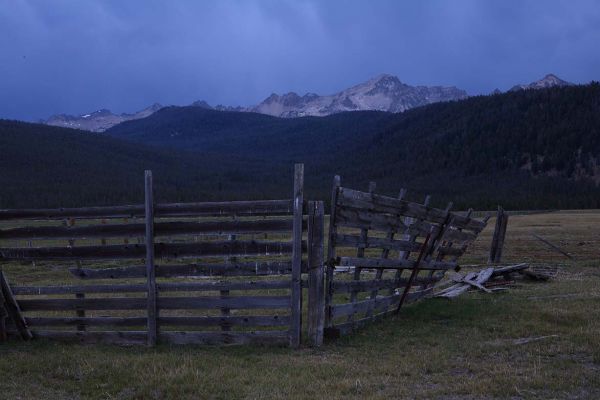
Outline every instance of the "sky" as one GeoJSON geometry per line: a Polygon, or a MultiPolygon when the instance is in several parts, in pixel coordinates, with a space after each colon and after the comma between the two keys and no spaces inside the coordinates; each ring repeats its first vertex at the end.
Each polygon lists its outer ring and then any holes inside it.
{"type": "Polygon", "coordinates": [[[156,102],[166,105],[183,105],[202,99],[213,105],[250,105],[258,103],[272,93],[306,93],[331,94],[382,73],[395,75],[406,84],[457,86],[472,94],[487,94],[496,88],[506,90],[518,83],[529,83],[551,72],[570,82],[583,83],[600,79],[600,0],[594,0],[413,0],[305,0],[172,0],[168,1],[140,0],[93,1],[89,0],[0,0],[0,117],[35,121],[57,113],[82,114],[103,108],[118,112],[134,112],[156,102]]]}

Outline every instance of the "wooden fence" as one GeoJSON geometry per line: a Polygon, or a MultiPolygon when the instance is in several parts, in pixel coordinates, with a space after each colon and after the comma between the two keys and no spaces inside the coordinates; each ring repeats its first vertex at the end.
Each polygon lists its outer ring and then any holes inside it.
{"type": "Polygon", "coordinates": [[[471,218],[471,210],[464,215],[451,212],[451,203],[445,210],[429,207],[429,195],[422,205],[403,200],[406,191],[402,190],[397,198],[375,194],[375,184],[371,183],[368,193],[341,187],[339,176],[335,176],[332,192],[326,279],[326,335],[332,337],[346,334],[365,324],[398,311],[404,302],[414,301],[431,293],[433,285],[441,279],[446,270],[457,268],[457,260],[465,251],[467,247],[485,227],[489,216],[482,220],[471,218]],[[409,272],[409,276],[403,276],[404,269],[409,272]]]}
{"type": "Polygon", "coordinates": [[[305,202],[303,196],[303,165],[295,166],[293,198],[282,200],[157,204],[153,201],[152,174],[147,170],[145,177],[145,204],[107,207],[13,210],[0,210],[0,222],[13,225],[0,231],[0,261],[35,262],[36,269],[55,270],[58,263],[68,263],[70,278],[81,282],[38,286],[9,284],[6,274],[0,271],[0,340],[13,331],[25,339],[38,337],[86,342],[101,342],[154,345],[158,342],[181,344],[284,343],[297,348],[302,335],[302,287],[308,288],[307,332],[311,344],[322,343],[323,319],[323,202],[305,202]],[[117,263],[107,267],[106,262],[117,263]]]}
{"type": "MultiPolygon", "coordinates": [[[[15,271],[10,284],[5,272],[0,271],[0,342],[13,333],[25,339],[37,338],[129,344],[231,344],[252,343],[300,345],[302,337],[307,337],[310,345],[321,345],[324,336],[337,337],[399,310],[403,304],[428,296],[447,270],[458,267],[458,259],[486,225],[489,216],[480,221],[465,213],[430,207],[428,195],[423,204],[405,201],[405,189],[395,198],[376,194],[374,182],[367,193],[343,187],[336,176],[332,192],[327,259],[324,263],[324,209],[321,201],[303,201],[303,165],[297,164],[291,199],[277,200],[156,204],[153,199],[152,173],[145,172],[145,204],[103,207],[12,210],[0,210],[0,261],[10,261],[15,271]],[[34,271],[46,271],[41,280],[53,283],[46,285],[30,285],[22,268],[14,268],[14,263],[34,263],[34,271]],[[309,297],[303,308],[303,291],[309,297]]],[[[499,258],[507,220],[501,219],[497,226],[495,254],[499,258]]]]}

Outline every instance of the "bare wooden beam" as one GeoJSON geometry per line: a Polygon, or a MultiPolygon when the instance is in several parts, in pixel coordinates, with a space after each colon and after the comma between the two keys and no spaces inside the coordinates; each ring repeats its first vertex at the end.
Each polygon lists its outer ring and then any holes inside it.
{"type": "Polygon", "coordinates": [[[154,253],[155,249],[154,242],[154,214],[153,185],[152,172],[148,170],[145,173],[145,228],[146,256],[147,301],[147,342],[148,346],[156,346],[158,330],[157,321],[157,316],[158,312],[157,308],[156,285],[154,253]]]}
{"type": "Polygon", "coordinates": [[[301,328],[302,298],[301,279],[302,267],[301,269],[302,257],[302,224],[304,200],[303,194],[304,180],[304,164],[296,164],[294,172],[293,220],[292,243],[292,280],[291,301],[292,323],[290,329],[290,347],[296,347],[300,346],[301,328]]]}

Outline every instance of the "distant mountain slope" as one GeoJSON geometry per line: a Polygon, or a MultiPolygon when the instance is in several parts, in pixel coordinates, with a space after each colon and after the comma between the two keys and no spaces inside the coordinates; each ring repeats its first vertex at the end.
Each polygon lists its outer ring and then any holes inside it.
{"type": "Polygon", "coordinates": [[[324,116],[340,112],[373,110],[391,112],[401,112],[416,107],[437,102],[463,99],[467,97],[467,93],[463,90],[453,87],[429,86],[410,86],[400,81],[397,77],[386,74],[382,74],[365,82],[332,95],[322,96],[312,93],[301,96],[293,92],[282,95],[273,94],[256,106],[249,109],[251,111],[281,117],[324,116]]]}
{"type": "Polygon", "coordinates": [[[158,102],[148,107],[133,114],[114,114],[110,111],[106,109],[100,110],[87,114],[76,116],[61,114],[52,116],[47,120],[42,122],[48,125],[78,129],[96,132],[101,132],[113,126],[125,121],[144,118],[159,110],[162,106],[158,102]]]}
{"type": "Polygon", "coordinates": [[[439,103],[413,109],[400,114],[373,112],[342,113],[320,118],[279,119],[257,114],[225,112],[185,107],[164,109],[146,119],[126,122],[107,131],[109,135],[164,147],[207,151],[232,156],[245,156],[264,160],[266,170],[273,161],[290,162],[303,161],[309,165],[312,182],[324,197],[332,176],[338,172],[350,183],[364,187],[371,178],[379,182],[381,188],[397,189],[406,185],[418,193],[433,193],[444,199],[454,199],[459,204],[478,204],[491,207],[498,203],[517,208],[600,206],[600,191],[594,182],[600,182],[600,169],[596,160],[600,160],[600,85],[595,83],[587,86],[568,86],[532,91],[521,91],[469,98],[458,102],[439,103]]]}
{"type": "Polygon", "coordinates": [[[539,80],[533,82],[529,84],[519,84],[512,87],[509,91],[514,91],[532,89],[543,89],[547,88],[556,87],[573,86],[574,84],[563,80],[559,78],[553,74],[547,74],[546,76],[539,80]]]}
{"type": "Polygon", "coordinates": [[[6,120],[0,120],[0,148],[2,152],[0,159],[0,207],[42,207],[75,206],[130,203],[143,201],[143,170],[153,169],[155,181],[155,196],[158,201],[203,201],[221,198],[263,198],[281,188],[280,195],[291,193],[292,166],[286,165],[275,168],[287,185],[277,180],[269,170],[264,171],[261,163],[239,157],[230,156],[224,164],[221,156],[206,154],[189,154],[185,152],[152,148],[138,143],[122,141],[108,136],[64,128],[6,120]]]}

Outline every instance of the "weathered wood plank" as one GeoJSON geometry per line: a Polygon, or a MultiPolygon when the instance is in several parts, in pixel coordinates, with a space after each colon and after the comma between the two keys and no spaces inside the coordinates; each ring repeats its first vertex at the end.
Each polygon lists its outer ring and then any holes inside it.
{"type": "MultiPolygon", "coordinates": [[[[379,311],[385,311],[390,307],[398,303],[401,297],[398,293],[390,296],[380,296],[375,299],[369,299],[358,301],[354,303],[338,304],[331,306],[330,312],[333,319],[334,318],[341,317],[353,314],[365,313],[370,307],[376,314],[379,311]]],[[[413,301],[424,296],[424,293],[418,292],[412,292],[407,295],[406,301],[413,301]]]]}
{"type": "MultiPolygon", "coordinates": [[[[382,279],[353,281],[335,281],[332,286],[332,290],[336,293],[349,293],[354,290],[360,292],[375,290],[403,288],[409,280],[406,278],[402,278],[398,281],[394,279],[382,279]]],[[[441,278],[433,276],[434,277],[418,277],[415,279],[415,283],[424,284],[437,282],[441,278]]]]}
{"type": "Polygon", "coordinates": [[[114,285],[76,285],[54,286],[14,286],[12,287],[14,295],[50,295],[57,294],[98,293],[118,293],[141,292],[146,292],[148,287],[144,284],[132,284],[114,285]]]}
{"type": "MultiPolygon", "coordinates": [[[[204,296],[197,296],[193,297],[159,297],[156,302],[159,309],[211,309],[227,307],[233,309],[289,308],[291,305],[290,296],[246,296],[226,297],[204,296]]],[[[94,298],[72,299],[21,299],[19,303],[23,312],[34,311],[65,311],[81,309],[90,310],[147,310],[147,298],[139,297],[120,297],[118,298],[94,298]]]]}
{"type": "Polygon", "coordinates": [[[229,316],[206,316],[160,317],[159,322],[161,326],[192,326],[197,327],[220,326],[226,326],[230,327],[239,326],[243,327],[260,326],[289,326],[292,318],[288,315],[246,316],[235,315],[235,316],[227,315],[229,316]]]}
{"type": "MultiPolygon", "coordinates": [[[[292,253],[292,242],[259,241],[216,241],[212,242],[184,243],[154,243],[155,257],[160,258],[203,257],[224,256],[240,256],[283,255],[292,253]]],[[[87,246],[65,247],[15,248],[0,248],[0,259],[9,260],[55,260],[59,261],[68,260],[134,259],[146,256],[146,246],[141,244],[127,244],[125,245],[87,246]]]]}
{"type": "MultiPolygon", "coordinates": [[[[335,239],[337,232],[337,204],[338,192],[340,188],[341,182],[340,176],[334,176],[332,190],[330,206],[330,213],[328,239],[328,244],[326,266],[326,282],[325,299],[326,309],[329,310],[329,306],[333,304],[333,295],[332,286],[334,279],[335,259],[337,258],[336,253],[336,248],[335,239]]],[[[329,312],[325,313],[325,326],[329,327],[332,323],[329,312]]]]}
{"type": "Polygon", "coordinates": [[[112,298],[94,298],[72,299],[20,299],[19,303],[23,312],[34,311],[75,311],[79,309],[92,310],[146,310],[147,306],[147,302],[145,297],[116,297],[112,298]]]}
{"type": "MultiPolygon", "coordinates": [[[[180,221],[155,223],[155,237],[197,234],[213,234],[220,235],[240,233],[246,234],[255,233],[280,232],[291,232],[292,226],[292,219],[263,219],[259,220],[210,221],[194,222],[180,221]]],[[[70,239],[93,238],[130,237],[144,236],[145,230],[145,224],[129,224],[113,225],[97,224],[99,225],[75,226],[35,226],[23,227],[0,230],[0,239],[70,239]]]]}
{"type": "Polygon", "coordinates": [[[292,323],[290,329],[290,346],[295,348],[300,346],[301,330],[302,302],[301,275],[301,269],[303,245],[302,234],[302,223],[304,203],[303,191],[304,191],[304,164],[295,164],[294,178],[293,215],[292,248],[292,279],[291,302],[292,323]]]}
{"type": "Polygon", "coordinates": [[[101,344],[136,345],[142,345],[146,343],[147,339],[147,335],[145,331],[96,331],[76,332],[56,330],[36,330],[32,332],[34,338],[57,340],[59,341],[76,342],[86,344],[101,344]]]}
{"type": "MultiPolygon", "coordinates": [[[[283,275],[290,274],[292,269],[292,264],[288,261],[259,261],[255,262],[234,262],[226,264],[203,264],[169,265],[161,265],[157,267],[156,276],[162,277],[205,276],[254,276],[283,275]]],[[[131,267],[119,267],[98,269],[90,268],[70,268],[69,272],[76,277],[82,279],[109,279],[132,278],[144,278],[146,273],[145,266],[133,266],[131,267]]],[[[307,272],[307,264],[303,261],[302,266],[302,272],[307,272]]]]}
{"type": "MultiPolygon", "coordinates": [[[[345,257],[340,257],[338,265],[341,266],[351,266],[376,269],[380,268],[389,269],[411,269],[415,267],[416,262],[415,260],[401,259],[392,259],[345,257]]],[[[419,270],[445,270],[457,268],[457,264],[456,262],[428,260],[429,261],[422,261],[419,266],[419,270]]]]}
{"type": "Polygon", "coordinates": [[[308,237],[309,246],[308,257],[309,266],[308,289],[308,335],[311,346],[320,346],[323,342],[325,297],[324,288],[324,258],[323,249],[324,227],[324,208],[322,202],[309,202],[308,237]]]}
{"type": "Polygon", "coordinates": [[[257,309],[280,308],[290,308],[292,304],[290,296],[243,296],[225,297],[207,296],[185,297],[161,297],[158,298],[158,307],[161,309],[213,309],[217,308],[242,309],[257,309]]]}
{"type": "Polygon", "coordinates": [[[391,250],[412,251],[417,251],[420,247],[418,243],[402,240],[398,240],[383,238],[367,237],[345,234],[336,234],[336,246],[341,247],[370,248],[375,248],[391,250]]]}
{"type": "Polygon", "coordinates": [[[147,342],[148,346],[156,346],[158,330],[157,317],[158,313],[157,304],[157,295],[155,271],[154,219],[153,181],[151,171],[145,170],[145,235],[146,257],[147,303],[147,342]]]}
{"type": "Polygon", "coordinates": [[[32,338],[32,335],[26,322],[22,314],[22,308],[20,302],[17,302],[14,296],[10,286],[2,270],[0,270],[0,297],[4,297],[4,306],[24,341],[32,338]]]}
{"type": "MultiPolygon", "coordinates": [[[[292,200],[258,200],[252,201],[212,202],[188,203],[171,203],[155,204],[155,217],[186,216],[216,216],[239,215],[249,216],[256,215],[284,215],[293,213],[292,200]]],[[[0,209],[0,220],[28,219],[33,220],[61,220],[66,218],[89,219],[99,219],[144,217],[145,208],[143,204],[133,205],[90,207],[72,208],[38,209],[0,209]]]]}
{"type": "Polygon", "coordinates": [[[159,338],[161,342],[181,345],[190,344],[215,345],[230,345],[250,344],[273,345],[284,345],[289,344],[288,331],[264,331],[242,332],[189,332],[164,331],[159,334],[159,338]]]}
{"type": "Polygon", "coordinates": [[[26,317],[26,320],[29,326],[33,327],[46,326],[112,326],[125,327],[138,326],[142,327],[147,325],[147,317],[26,317]]]}
{"type": "MultiPolygon", "coordinates": [[[[372,211],[388,213],[426,220],[430,222],[443,223],[446,219],[446,214],[445,210],[428,207],[418,204],[386,196],[366,193],[346,188],[341,188],[338,200],[338,205],[349,207],[363,209],[367,209],[372,211]]],[[[453,214],[454,218],[454,226],[478,232],[485,227],[485,223],[475,219],[465,217],[458,214],[453,214]]]]}

